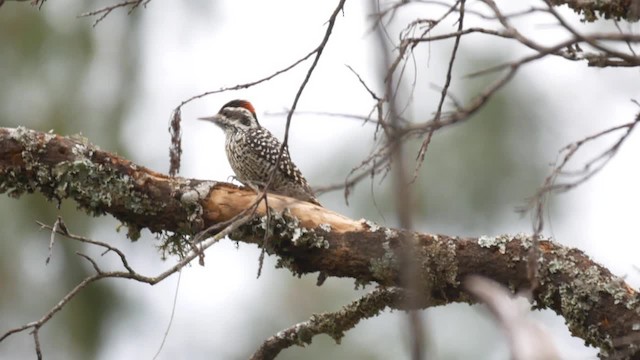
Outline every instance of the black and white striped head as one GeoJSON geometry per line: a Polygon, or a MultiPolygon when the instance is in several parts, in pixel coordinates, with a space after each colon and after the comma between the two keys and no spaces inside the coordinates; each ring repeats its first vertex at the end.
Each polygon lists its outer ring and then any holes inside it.
{"type": "Polygon", "coordinates": [[[215,116],[200,118],[202,120],[210,121],[222,128],[227,134],[229,134],[254,128],[260,128],[254,108],[251,103],[245,100],[232,100],[223,106],[215,116]]]}

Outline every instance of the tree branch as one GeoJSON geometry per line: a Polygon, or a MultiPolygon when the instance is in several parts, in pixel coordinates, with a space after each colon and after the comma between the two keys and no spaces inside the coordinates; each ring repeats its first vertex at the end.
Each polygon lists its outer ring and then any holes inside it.
{"type": "Polygon", "coordinates": [[[582,15],[584,20],[590,22],[596,21],[600,18],[617,20],[638,21],[640,13],[640,3],[637,1],[621,0],[552,0],[548,2],[557,7],[565,4],[572,9],[578,14],[582,15]]]}
{"type": "MultiPolygon", "coordinates": [[[[395,309],[407,310],[407,294],[404,290],[396,288],[381,288],[373,291],[345,306],[336,312],[315,314],[308,320],[294,325],[268,338],[250,358],[252,360],[270,360],[275,358],[282,350],[295,345],[303,346],[311,343],[314,335],[327,334],[339,344],[346,331],[354,327],[362,320],[376,316],[388,307],[395,309]]],[[[442,305],[442,303],[435,303],[429,304],[425,302],[422,307],[442,305]]]]}
{"type": "MultiPolygon", "coordinates": [[[[527,255],[533,239],[524,235],[506,235],[495,237],[466,238],[413,232],[382,227],[365,220],[356,221],[326,209],[290,198],[269,194],[269,205],[274,209],[267,225],[264,204],[260,203],[253,218],[230,233],[230,239],[261,245],[266,227],[272,235],[267,252],[278,255],[281,264],[297,275],[320,271],[330,276],[353,278],[358,285],[374,282],[384,286],[402,286],[399,260],[406,249],[413,249],[422,291],[429,288],[428,298],[441,303],[469,302],[470,298],[460,284],[468,276],[474,274],[485,276],[507,286],[513,291],[529,287],[527,275],[527,255]]],[[[72,199],[83,209],[93,215],[109,213],[129,226],[131,235],[136,235],[143,227],[155,232],[172,232],[185,236],[192,235],[210,226],[229,220],[251,205],[260,194],[226,183],[170,177],[137,165],[116,155],[101,150],[80,137],[67,137],[20,128],[0,128],[0,191],[16,197],[26,192],[38,192],[53,200],[72,199]]],[[[540,240],[539,245],[539,285],[533,293],[534,307],[551,309],[564,317],[572,334],[601,349],[603,354],[611,354],[619,350],[632,351],[631,356],[640,356],[640,350],[616,339],[621,339],[636,335],[640,309],[637,292],[605,268],[595,263],[579,250],[565,247],[548,240],[540,240]],[[623,344],[624,349],[614,348],[614,344],[623,344]]]]}

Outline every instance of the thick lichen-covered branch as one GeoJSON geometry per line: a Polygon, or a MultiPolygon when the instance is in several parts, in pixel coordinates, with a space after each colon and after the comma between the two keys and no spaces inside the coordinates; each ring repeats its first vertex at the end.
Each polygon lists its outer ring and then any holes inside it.
{"type": "Polygon", "coordinates": [[[582,16],[584,21],[591,22],[595,21],[601,18],[607,19],[626,20],[632,22],[638,21],[640,14],[640,2],[633,0],[549,0],[549,3],[555,6],[567,5],[570,8],[582,16]]]}
{"type": "Polygon", "coordinates": [[[113,154],[102,151],[80,136],[64,137],[49,133],[36,132],[22,128],[12,129],[0,129],[0,192],[5,192],[10,196],[17,197],[26,192],[39,192],[51,200],[74,199],[78,206],[92,215],[111,214],[128,225],[130,237],[135,238],[140,228],[145,227],[153,231],[193,232],[202,228],[202,207],[200,203],[208,194],[215,183],[169,177],[138,166],[113,154]]]}
{"type": "MultiPolygon", "coordinates": [[[[352,278],[358,284],[375,283],[385,286],[400,286],[401,255],[410,251],[414,254],[421,281],[429,292],[426,297],[435,303],[467,302],[469,298],[460,285],[467,276],[475,274],[490,278],[515,290],[530,287],[527,272],[527,256],[532,245],[530,237],[525,235],[506,235],[497,237],[461,238],[453,236],[427,234],[383,227],[364,220],[356,221],[315,205],[276,195],[269,195],[268,202],[273,211],[267,216],[262,202],[252,219],[232,232],[230,237],[234,240],[261,245],[267,229],[270,235],[266,251],[279,257],[279,265],[289,269],[297,275],[319,272],[331,276],[352,278]]],[[[71,199],[91,215],[110,213],[136,231],[145,228],[155,232],[165,231],[188,236],[212,225],[228,221],[254,203],[258,195],[251,190],[224,183],[170,177],[137,165],[116,155],[101,150],[79,137],[66,137],[19,128],[15,129],[0,128],[0,191],[16,197],[26,192],[38,192],[55,201],[71,199]]],[[[539,285],[534,292],[535,307],[551,309],[564,317],[571,332],[589,344],[600,347],[604,354],[620,350],[613,347],[616,340],[636,335],[640,322],[638,293],[623,281],[576,249],[567,248],[548,240],[539,242],[539,285]]],[[[633,356],[640,356],[640,350],[626,346],[633,356]]]]}

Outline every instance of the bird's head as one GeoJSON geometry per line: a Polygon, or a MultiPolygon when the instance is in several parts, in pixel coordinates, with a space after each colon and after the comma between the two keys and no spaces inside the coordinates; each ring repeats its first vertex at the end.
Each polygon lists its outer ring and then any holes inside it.
{"type": "Polygon", "coordinates": [[[254,108],[251,103],[245,100],[234,100],[225,104],[215,116],[199,118],[201,120],[210,121],[222,128],[227,133],[232,133],[238,131],[245,131],[252,128],[259,128],[260,126],[254,108]]]}

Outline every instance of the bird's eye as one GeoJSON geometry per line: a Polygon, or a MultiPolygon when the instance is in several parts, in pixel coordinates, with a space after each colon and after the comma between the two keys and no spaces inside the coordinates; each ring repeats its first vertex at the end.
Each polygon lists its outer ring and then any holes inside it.
{"type": "Polygon", "coordinates": [[[250,126],[251,124],[251,119],[245,116],[244,116],[240,118],[241,125],[242,124],[246,126],[250,126]]]}

